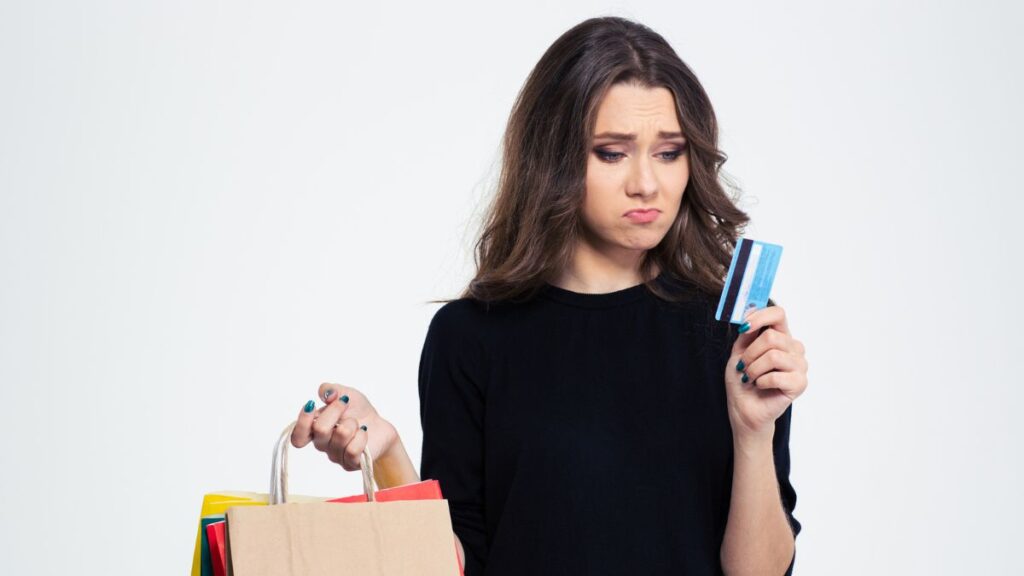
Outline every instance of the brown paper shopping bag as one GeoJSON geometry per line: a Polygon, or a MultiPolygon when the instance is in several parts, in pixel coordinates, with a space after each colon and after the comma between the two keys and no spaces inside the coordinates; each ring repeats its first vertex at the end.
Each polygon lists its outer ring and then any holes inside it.
{"type": "Polygon", "coordinates": [[[365,576],[459,576],[460,570],[453,548],[454,537],[447,500],[376,501],[372,457],[367,449],[362,455],[362,475],[366,502],[340,504],[327,502],[288,502],[287,485],[287,447],[294,422],[281,434],[274,452],[269,506],[233,507],[226,511],[227,576],[313,576],[349,573],[365,576]]]}

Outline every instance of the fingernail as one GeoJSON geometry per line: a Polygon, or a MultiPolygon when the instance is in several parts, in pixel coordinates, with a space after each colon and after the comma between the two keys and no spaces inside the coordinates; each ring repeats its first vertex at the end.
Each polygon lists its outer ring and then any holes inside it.
{"type": "Polygon", "coordinates": [[[747,374],[745,372],[742,376],[741,380],[743,383],[747,383],[749,379],[747,374]]]}
{"type": "Polygon", "coordinates": [[[312,400],[310,400],[305,404],[303,409],[305,413],[309,413],[313,411],[315,407],[315,402],[312,400]]]}
{"type": "Polygon", "coordinates": [[[361,430],[365,431],[367,430],[367,426],[365,425],[360,426],[361,430]]]}
{"type": "Polygon", "coordinates": [[[746,332],[746,331],[750,329],[750,327],[749,322],[744,322],[739,328],[738,332],[741,334],[746,332]]]}
{"type": "Polygon", "coordinates": [[[324,392],[324,396],[325,400],[329,399],[333,393],[333,390],[329,390],[331,389],[328,390],[324,392]]]}
{"type": "Polygon", "coordinates": [[[739,371],[743,371],[744,367],[744,363],[741,358],[736,366],[736,370],[739,371]]]}
{"type": "Polygon", "coordinates": [[[342,395],[340,399],[341,399],[342,402],[347,404],[349,401],[349,397],[346,395],[342,395]]]}

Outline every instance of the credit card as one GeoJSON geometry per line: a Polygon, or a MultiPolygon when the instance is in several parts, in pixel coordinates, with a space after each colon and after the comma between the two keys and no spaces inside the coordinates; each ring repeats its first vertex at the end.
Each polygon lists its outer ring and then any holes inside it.
{"type": "Polygon", "coordinates": [[[740,238],[737,242],[716,313],[716,320],[726,320],[734,324],[743,324],[744,314],[748,309],[758,309],[766,307],[772,285],[782,252],[782,246],[744,238],[740,238]]]}

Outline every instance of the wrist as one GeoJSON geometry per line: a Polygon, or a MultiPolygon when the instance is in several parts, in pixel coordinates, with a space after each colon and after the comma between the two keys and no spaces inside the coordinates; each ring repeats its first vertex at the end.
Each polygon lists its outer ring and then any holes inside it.
{"type": "Polygon", "coordinates": [[[399,436],[396,432],[392,440],[378,457],[374,457],[374,475],[378,488],[382,489],[414,483],[419,481],[418,475],[399,436]]]}
{"type": "Polygon", "coordinates": [[[393,460],[396,454],[406,451],[400,437],[394,428],[389,426],[389,430],[387,436],[387,440],[385,441],[379,454],[375,455],[374,459],[374,463],[381,462],[387,462],[393,460]]]}
{"type": "Polygon", "coordinates": [[[773,431],[768,434],[744,434],[734,435],[733,443],[734,451],[738,456],[761,456],[765,454],[772,454],[773,450],[773,431]]]}

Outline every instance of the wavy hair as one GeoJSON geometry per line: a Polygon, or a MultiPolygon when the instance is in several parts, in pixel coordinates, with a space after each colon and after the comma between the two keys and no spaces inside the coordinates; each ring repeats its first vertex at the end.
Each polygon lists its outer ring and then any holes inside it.
{"type": "Polygon", "coordinates": [[[502,161],[495,194],[486,212],[481,233],[475,245],[476,274],[460,296],[486,302],[527,300],[570,263],[581,231],[587,159],[599,104],[612,85],[630,83],[649,88],[665,87],[673,94],[680,125],[689,145],[689,177],[676,219],[660,243],[645,252],[639,269],[647,287],[665,301],[675,299],[652,280],[654,265],[674,277],[687,280],[707,294],[720,294],[735,244],[750,218],[723,189],[720,171],[728,157],[718,148],[718,125],[710,100],[697,78],[662,36],[642,24],[619,17],[608,16],[588,19],[567,30],[547,49],[527,78],[512,107],[502,143],[502,161]]]}

